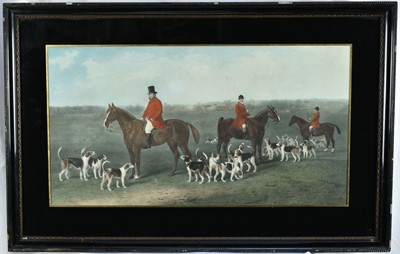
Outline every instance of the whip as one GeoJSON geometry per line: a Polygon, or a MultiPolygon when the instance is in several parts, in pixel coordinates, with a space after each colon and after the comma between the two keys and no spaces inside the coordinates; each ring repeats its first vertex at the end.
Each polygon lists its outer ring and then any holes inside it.
{"type": "Polygon", "coordinates": [[[246,106],[246,108],[250,114],[253,110],[254,108],[254,100],[252,99],[251,98],[246,106]]]}

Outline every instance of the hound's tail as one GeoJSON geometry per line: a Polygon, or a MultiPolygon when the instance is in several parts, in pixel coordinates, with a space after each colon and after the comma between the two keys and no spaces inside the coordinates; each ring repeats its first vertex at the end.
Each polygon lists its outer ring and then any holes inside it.
{"type": "Polygon", "coordinates": [[[84,155],[84,151],[85,153],[86,148],[83,148],[81,151],[81,157],[85,156],[84,155]]]}
{"type": "Polygon", "coordinates": [[[104,166],[106,163],[110,163],[110,161],[106,160],[101,164],[101,168],[103,173],[103,175],[105,171],[104,166]]]}
{"type": "Polygon", "coordinates": [[[190,128],[192,132],[193,137],[197,145],[199,142],[200,138],[200,134],[198,130],[191,124],[190,123],[186,123],[190,128]]]}
{"type": "Polygon", "coordinates": [[[62,149],[62,147],[60,147],[57,154],[58,154],[59,159],[62,160],[63,160],[60,154],[60,153],[62,149]]]}

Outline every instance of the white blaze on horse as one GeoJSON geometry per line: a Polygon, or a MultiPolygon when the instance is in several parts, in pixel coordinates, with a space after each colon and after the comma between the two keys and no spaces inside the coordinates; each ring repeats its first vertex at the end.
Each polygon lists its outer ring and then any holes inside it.
{"type": "MultiPolygon", "coordinates": [[[[145,122],[136,118],[134,115],[127,111],[116,106],[112,103],[111,105],[108,105],[107,114],[104,123],[104,127],[108,130],[112,122],[117,121],[123,133],[124,142],[129,154],[131,162],[134,166],[134,172],[129,178],[140,178],[140,162],[141,150],[144,145],[147,144],[147,138],[143,127],[145,122]]],[[[153,130],[152,139],[152,146],[158,146],[167,143],[174,157],[174,161],[169,175],[174,175],[180,155],[178,149],[179,146],[184,155],[191,157],[191,154],[188,148],[189,134],[190,134],[189,127],[192,132],[193,137],[197,145],[199,143],[200,135],[197,129],[191,124],[178,119],[170,119],[165,121],[166,123],[166,128],[162,129],[153,130]]]]}

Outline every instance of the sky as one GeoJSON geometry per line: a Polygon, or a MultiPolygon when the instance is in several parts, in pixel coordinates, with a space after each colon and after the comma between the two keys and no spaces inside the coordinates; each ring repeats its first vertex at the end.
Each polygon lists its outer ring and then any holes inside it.
{"type": "Polygon", "coordinates": [[[166,104],[195,104],[231,100],[235,101],[241,93],[246,99],[260,100],[301,99],[349,99],[351,60],[351,45],[297,45],[207,46],[203,45],[193,46],[137,46],[106,46],[96,45],[84,46],[64,45],[47,45],[48,85],[49,106],[79,106],[88,105],[105,106],[112,101],[116,105],[146,105],[148,101],[148,86],[154,85],[158,97],[166,104]]]}

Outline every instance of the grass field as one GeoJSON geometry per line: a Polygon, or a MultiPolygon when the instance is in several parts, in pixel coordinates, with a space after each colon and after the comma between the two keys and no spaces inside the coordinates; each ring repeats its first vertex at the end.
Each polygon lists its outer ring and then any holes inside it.
{"type": "MultiPolygon", "coordinates": [[[[333,122],[341,128],[342,134],[338,134],[335,129],[336,149],[334,153],[317,150],[317,159],[305,159],[295,163],[290,159],[286,162],[280,162],[280,157],[270,161],[266,158],[259,164],[257,173],[245,173],[244,178],[240,180],[223,182],[215,182],[199,184],[195,182],[189,183],[184,163],[180,160],[178,165],[177,174],[171,177],[167,175],[171,169],[173,157],[167,145],[165,145],[142,151],[141,179],[135,180],[126,180],[127,189],[100,190],[101,179],[94,179],[91,171],[91,178],[86,182],[79,179],[79,172],[70,170],[70,180],[59,181],[60,162],[57,156],[57,151],[61,145],[63,157],[78,157],[83,147],[106,154],[114,167],[129,161],[128,153],[123,142],[122,133],[115,122],[113,132],[106,131],[103,126],[106,111],[96,113],[90,112],[51,114],[50,121],[50,206],[276,206],[347,206],[348,174],[348,126],[347,103],[343,101],[318,101],[321,111],[321,122],[333,122]]],[[[198,146],[190,136],[189,148],[193,152],[199,147],[201,151],[209,153],[217,151],[215,145],[205,144],[205,137],[215,137],[218,117],[233,117],[233,111],[201,111],[171,112],[165,111],[164,118],[178,118],[191,123],[200,131],[201,139],[198,146]]],[[[313,102],[280,102],[276,107],[281,118],[281,123],[267,123],[265,138],[276,141],[276,136],[288,135],[294,137],[299,134],[298,127],[288,127],[289,118],[294,114],[306,119],[306,112],[312,113],[313,102]]],[[[257,113],[263,106],[256,104],[253,114],[257,113]]],[[[236,145],[242,141],[232,139],[232,144],[236,145]]],[[[138,116],[138,112],[132,112],[138,116]]]]}

